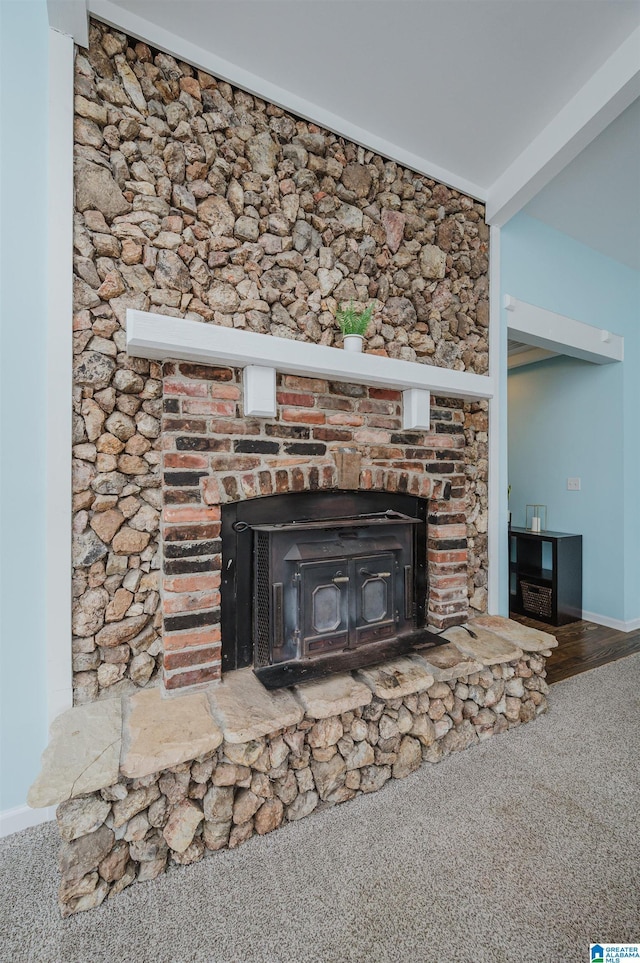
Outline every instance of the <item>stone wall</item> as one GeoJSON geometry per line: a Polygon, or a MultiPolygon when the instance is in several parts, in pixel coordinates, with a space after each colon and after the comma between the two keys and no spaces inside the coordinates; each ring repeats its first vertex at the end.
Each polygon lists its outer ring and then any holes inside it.
{"type": "MultiPolygon", "coordinates": [[[[394,357],[484,374],[488,365],[488,232],[481,204],[194,69],[93,21],[88,52],[79,51],[76,60],[74,298],[74,583],[73,644],[75,701],[89,702],[119,686],[144,685],[156,678],[161,662],[159,584],[161,373],[158,365],[126,356],[124,324],[128,306],[322,344],[340,343],[333,315],[339,302],[350,298],[374,305],[374,317],[367,334],[367,350],[394,357]]],[[[476,501],[468,520],[470,590],[478,611],[486,606],[486,410],[469,411],[465,418],[467,495],[476,501]]]]}

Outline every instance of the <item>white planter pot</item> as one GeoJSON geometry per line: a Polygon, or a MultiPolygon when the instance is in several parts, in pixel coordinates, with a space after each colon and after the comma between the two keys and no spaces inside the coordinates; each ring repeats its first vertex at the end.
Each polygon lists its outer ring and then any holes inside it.
{"type": "Polygon", "coordinates": [[[349,335],[345,335],[343,339],[343,344],[344,350],[355,352],[362,352],[363,344],[363,336],[354,334],[349,335]]]}

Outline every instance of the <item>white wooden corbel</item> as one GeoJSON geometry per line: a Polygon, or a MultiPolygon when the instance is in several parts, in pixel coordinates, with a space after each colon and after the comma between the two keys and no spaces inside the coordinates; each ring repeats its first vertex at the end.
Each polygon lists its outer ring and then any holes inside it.
{"type": "Polygon", "coordinates": [[[276,417],[276,368],[250,364],[244,368],[244,412],[245,416],[270,417],[276,417]]]}

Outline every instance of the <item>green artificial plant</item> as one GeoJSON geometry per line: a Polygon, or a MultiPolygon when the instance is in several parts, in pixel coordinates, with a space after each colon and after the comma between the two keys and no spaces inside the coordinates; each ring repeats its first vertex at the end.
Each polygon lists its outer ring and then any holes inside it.
{"type": "Polygon", "coordinates": [[[356,335],[363,336],[371,320],[373,309],[373,304],[360,313],[354,306],[353,298],[349,303],[348,307],[339,309],[336,313],[336,318],[344,336],[351,335],[356,335]]]}

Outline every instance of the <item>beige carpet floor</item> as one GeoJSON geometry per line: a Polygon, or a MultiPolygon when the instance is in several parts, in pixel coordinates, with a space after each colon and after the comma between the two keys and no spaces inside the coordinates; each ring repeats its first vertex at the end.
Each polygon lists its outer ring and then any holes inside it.
{"type": "Polygon", "coordinates": [[[213,854],[195,866],[175,868],[159,881],[135,885],[99,909],[61,921],[56,904],[56,832],[52,823],[0,840],[0,960],[4,963],[294,963],[405,963],[412,960],[447,963],[577,963],[587,960],[590,941],[640,941],[640,653],[552,686],[549,713],[534,722],[385,786],[383,790],[255,839],[234,851],[213,854]]]}

